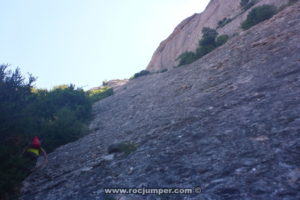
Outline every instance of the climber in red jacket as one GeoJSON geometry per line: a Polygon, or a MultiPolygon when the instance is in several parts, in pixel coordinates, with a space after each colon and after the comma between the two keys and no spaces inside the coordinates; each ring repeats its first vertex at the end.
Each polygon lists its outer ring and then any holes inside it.
{"type": "Polygon", "coordinates": [[[42,165],[38,166],[37,164],[37,160],[40,155],[43,154],[44,158],[44,164],[43,162],[44,167],[48,162],[48,159],[46,151],[41,147],[41,143],[40,139],[36,136],[35,136],[32,141],[31,144],[24,149],[23,153],[25,161],[26,168],[29,172],[29,173],[34,171],[40,167],[42,165]]]}

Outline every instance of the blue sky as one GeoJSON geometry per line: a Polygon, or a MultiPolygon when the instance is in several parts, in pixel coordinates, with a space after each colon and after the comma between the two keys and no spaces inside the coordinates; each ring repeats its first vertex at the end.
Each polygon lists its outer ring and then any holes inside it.
{"type": "Polygon", "coordinates": [[[120,79],[128,78],[138,71],[145,69],[159,43],[166,38],[183,19],[193,14],[203,11],[210,0],[83,0],[0,0],[0,22],[1,26],[0,49],[0,64],[10,64],[12,68],[19,67],[23,74],[30,73],[37,77],[36,87],[49,89],[56,85],[72,83],[85,89],[100,86],[103,80],[120,79]]]}

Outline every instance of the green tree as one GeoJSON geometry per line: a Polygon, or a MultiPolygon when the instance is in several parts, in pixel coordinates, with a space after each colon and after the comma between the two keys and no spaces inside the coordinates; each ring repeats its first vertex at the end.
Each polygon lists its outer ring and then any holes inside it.
{"type": "Polygon", "coordinates": [[[196,50],[196,58],[198,59],[202,57],[207,54],[213,50],[217,47],[216,40],[216,36],[217,38],[218,33],[215,29],[207,28],[209,27],[204,27],[202,30],[202,38],[199,42],[199,45],[197,49],[196,50]]]}
{"type": "Polygon", "coordinates": [[[12,198],[13,194],[16,194],[15,188],[26,175],[22,172],[22,160],[19,156],[21,148],[28,137],[28,126],[32,121],[32,113],[27,109],[27,105],[31,104],[33,97],[31,90],[33,86],[32,85],[35,79],[30,75],[27,81],[25,79],[21,74],[19,69],[12,71],[7,69],[8,65],[1,65],[0,69],[0,138],[1,136],[0,145],[0,199],[7,199],[12,198]]]}
{"type": "Polygon", "coordinates": [[[216,30],[215,29],[207,28],[209,27],[204,27],[202,30],[202,38],[199,42],[199,46],[215,46],[215,40],[218,34],[216,30]]]}
{"type": "Polygon", "coordinates": [[[246,30],[259,23],[263,21],[271,18],[277,12],[277,8],[275,6],[269,5],[263,5],[254,8],[250,11],[246,19],[241,25],[242,29],[246,30]]]}
{"type": "Polygon", "coordinates": [[[40,90],[35,93],[36,95],[35,103],[29,108],[36,113],[36,124],[34,127],[35,132],[38,132],[44,140],[44,147],[47,151],[51,151],[59,146],[75,140],[79,138],[86,132],[85,123],[90,119],[91,107],[92,102],[89,98],[87,94],[81,88],[77,88],[73,84],[68,85],[60,85],[55,87],[49,91],[40,90]]]}
{"type": "Polygon", "coordinates": [[[219,46],[220,46],[227,42],[227,41],[229,37],[226,35],[222,35],[218,37],[218,32],[214,29],[209,28],[205,26],[202,30],[202,38],[199,42],[199,45],[197,49],[196,48],[196,53],[189,51],[183,53],[175,60],[179,60],[179,62],[178,66],[189,64],[202,57],[212,51],[219,46]]]}
{"type": "MultiPolygon", "coordinates": [[[[215,29],[207,28],[209,27],[204,27],[202,30],[202,38],[199,42],[199,46],[198,47],[196,50],[196,56],[198,60],[200,58],[212,51],[219,46],[220,46],[218,42],[217,44],[217,39],[218,33],[215,29]]],[[[224,37],[223,35],[222,37],[224,37]]]]}

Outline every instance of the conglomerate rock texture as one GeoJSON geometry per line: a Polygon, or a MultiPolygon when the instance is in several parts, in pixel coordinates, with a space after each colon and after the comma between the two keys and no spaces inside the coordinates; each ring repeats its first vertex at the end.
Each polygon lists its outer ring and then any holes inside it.
{"type": "MultiPolygon", "coordinates": [[[[176,60],[183,52],[188,51],[195,51],[198,46],[198,42],[202,36],[201,32],[203,27],[208,27],[213,28],[217,30],[219,34],[226,34],[230,36],[237,34],[241,31],[240,25],[246,18],[248,14],[252,8],[244,12],[240,6],[240,0],[211,0],[204,12],[192,16],[184,20],[178,25],[170,36],[165,40],[161,42],[161,43],[153,55],[150,62],[147,67],[147,70],[152,72],[159,71],[163,69],[169,69],[173,67],[178,65],[178,60],[176,60]],[[224,18],[231,19],[231,21],[223,27],[218,27],[218,22],[224,19],[224,18]]],[[[257,0],[257,3],[253,7],[265,4],[270,4],[279,7],[287,3],[289,0],[257,0]]]]}
{"type": "Polygon", "coordinates": [[[49,155],[49,165],[29,176],[24,183],[23,193],[20,200],[90,200],[99,199],[140,200],[144,199],[151,200],[179,199],[192,200],[251,200],[255,199],[290,200],[300,200],[300,33],[300,2],[282,11],[269,20],[257,25],[230,40],[224,45],[194,63],[162,73],[150,75],[131,80],[112,96],[94,104],[94,118],[90,126],[90,134],[79,140],[61,147],[49,155]],[[129,194],[105,194],[105,188],[194,188],[201,187],[202,193],[182,194],[147,195],[129,194]],[[107,150],[110,145],[123,142],[135,144],[137,149],[129,154],[116,153],[108,155],[107,150]]]}

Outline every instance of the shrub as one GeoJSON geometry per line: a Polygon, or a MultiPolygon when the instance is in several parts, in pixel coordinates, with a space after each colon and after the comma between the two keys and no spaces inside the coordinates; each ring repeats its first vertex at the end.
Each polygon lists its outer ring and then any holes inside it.
{"type": "Polygon", "coordinates": [[[43,129],[43,133],[42,137],[46,140],[44,145],[42,146],[50,152],[52,151],[59,146],[63,145],[76,140],[83,136],[87,129],[86,123],[85,125],[82,120],[79,120],[76,111],[73,110],[65,107],[61,109],[57,111],[58,112],[54,114],[55,119],[43,124],[44,125],[43,129]]]}
{"type": "Polygon", "coordinates": [[[189,64],[193,62],[197,59],[196,54],[193,52],[188,51],[183,53],[175,60],[180,60],[179,63],[178,67],[179,66],[189,64]]]}
{"type": "Polygon", "coordinates": [[[149,75],[150,73],[150,72],[146,70],[143,70],[139,72],[134,74],[135,75],[131,78],[133,79],[143,76],[149,75]]]}
{"type": "Polygon", "coordinates": [[[216,48],[216,45],[210,45],[206,46],[199,46],[196,50],[196,56],[198,60],[200,58],[212,51],[216,48]]]}
{"type": "Polygon", "coordinates": [[[228,35],[221,35],[217,37],[216,40],[216,45],[219,46],[220,46],[226,43],[229,38],[228,35]]]}
{"type": "Polygon", "coordinates": [[[108,85],[108,81],[103,81],[102,84],[103,86],[107,86],[108,85]]]}
{"type": "Polygon", "coordinates": [[[244,11],[249,9],[250,8],[254,5],[256,4],[257,0],[241,0],[240,5],[244,11]]]}
{"type": "Polygon", "coordinates": [[[121,142],[122,143],[117,143],[113,144],[108,147],[108,152],[109,154],[114,153],[125,153],[127,155],[135,151],[136,151],[138,146],[137,145],[133,143],[121,142]]]}
{"type": "Polygon", "coordinates": [[[51,91],[41,91],[36,94],[36,98],[35,100],[29,109],[35,114],[35,121],[36,125],[32,128],[34,132],[38,132],[40,136],[44,139],[44,147],[47,151],[51,151],[59,146],[73,141],[83,136],[86,132],[86,122],[90,119],[91,107],[92,103],[85,92],[81,88],[77,88],[73,85],[63,85],[54,87],[51,91]]]}
{"type": "Polygon", "coordinates": [[[160,70],[160,73],[163,73],[168,71],[168,69],[164,69],[160,70]]]}
{"type": "Polygon", "coordinates": [[[221,28],[225,26],[227,24],[233,20],[229,18],[224,17],[226,18],[224,18],[218,22],[218,24],[217,28],[221,28]]]}
{"type": "Polygon", "coordinates": [[[265,20],[270,19],[275,13],[276,15],[277,10],[275,6],[269,5],[261,5],[263,6],[259,6],[252,9],[249,13],[246,20],[241,24],[242,29],[246,30],[259,23],[265,20]]]}
{"type": "Polygon", "coordinates": [[[93,103],[97,101],[101,100],[110,96],[114,94],[114,92],[112,88],[105,86],[104,87],[96,88],[97,89],[92,89],[88,91],[87,90],[87,94],[89,98],[92,102],[93,103]]]}

